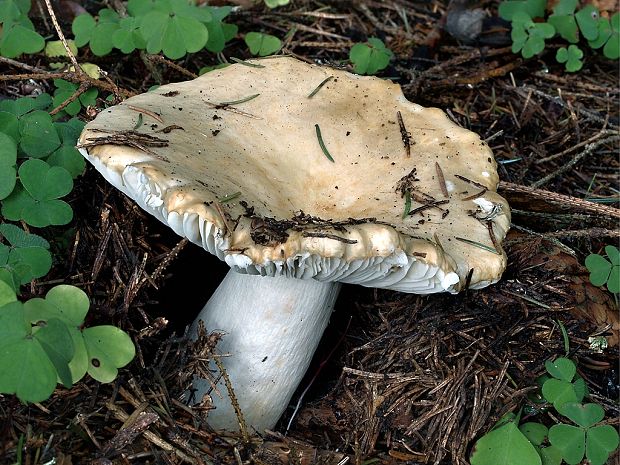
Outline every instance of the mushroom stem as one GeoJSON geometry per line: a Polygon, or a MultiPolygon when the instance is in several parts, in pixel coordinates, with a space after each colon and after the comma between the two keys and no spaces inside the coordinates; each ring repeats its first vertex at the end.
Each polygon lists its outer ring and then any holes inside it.
{"type": "MultiPolygon", "coordinates": [[[[218,354],[230,354],[221,359],[231,382],[237,400],[247,426],[259,432],[273,428],[285,409],[309,365],[333,310],[340,287],[338,283],[280,277],[269,277],[241,274],[230,270],[194,322],[194,335],[199,321],[203,321],[207,331],[220,331],[224,334],[217,346],[218,354]]],[[[212,384],[207,380],[197,378],[193,381],[197,399],[201,399],[205,393],[210,393],[215,407],[208,415],[208,423],[215,430],[239,431],[239,423],[222,378],[216,384],[218,392],[212,391],[212,384]]]]}

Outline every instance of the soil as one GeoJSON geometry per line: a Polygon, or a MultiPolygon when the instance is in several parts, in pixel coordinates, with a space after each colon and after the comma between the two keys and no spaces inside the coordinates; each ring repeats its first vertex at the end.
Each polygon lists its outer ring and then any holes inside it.
{"type": "MultiPolygon", "coordinates": [[[[300,0],[274,10],[247,0],[228,19],[239,26],[239,34],[223,52],[227,57],[249,57],[242,36],[247,31],[262,31],[283,37],[291,29],[282,52],[325,64],[347,65],[348,51],[355,42],[379,36],[396,55],[382,75],[399,83],[410,101],[443,109],[457,123],[476,132],[490,144],[499,163],[500,191],[511,204],[514,225],[504,244],[510,262],[501,282],[487,288],[454,295],[419,296],[344,285],[333,318],[310,369],[275,431],[249,437],[211,433],[206,425],[209,407],[190,409],[178,400],[191,380],[191,372],[218,342],[207,334],[200,350],[188,343],[183,333],[227,271],[227,265],[178,237],[107,184],[91,167],[79,178],[69,200],[76,214],[67,248],[45,281],[32,282],[24,297],[40,296],[61,281],[81,287],[92,297],[88,324],[116,324],[131,334],[139,352],[111,385],[85,379],[69,390],[60,387],[45,403],[24,405],[12,396],[0,396],[0,463],[13,464],[20,453],[22,464],[206,464],[210,463],[303,464],[467,464],[473,444],[506,412],[533,405],[528,395],[534,392],[545,361],[565,354],[564,329],[568,335],[570,354],[590,389],[590,397],[605,408],[607,423],[618,426],[618,307],[611,293],[590,284],[584,258],[619,240],[619,116],[618,64],[587,48],[584,69],[571,75],[553,58],[561,43],[553,40],[542,54],[526,61],[511,52],[509,26],[497,20],[486,20],[482,34],[471,40],[454,30],[446,31],[448,2],[300,0]],[[600,354],[589,347],[589,336],[606,335],[610,346],[600,354]]],[[[217,57],[204,51],[173,63],[139,54],[95,57],[82,50],[77,60],[99,64],[118,87],[128,92],[143,92],[155,84],[184,80],[204,66],[217,64],[217,57]]],[[[51,89],[51,81],[40,78],[0,80],[0,98],[13,98],[51,89]]],[[[35,54],[18,63],[0,60],[0,74],[8,76],[25,72],[23,65],[46,67],[46,58],[35,54]]],[[[70,0],[53,4],[66,33],[79,6],[70,0]]],[[[32,15],[38,29],[55,36],[42,5],[32,15]]],[[[475,4],[491,18],[497,17],[497,2],[475,4]]],[[[104,5],[88,1],[81,5],[93,13],[104,5]]],[[[91,119],[97,113],[90,108],[82,117],[91,119]]]]}

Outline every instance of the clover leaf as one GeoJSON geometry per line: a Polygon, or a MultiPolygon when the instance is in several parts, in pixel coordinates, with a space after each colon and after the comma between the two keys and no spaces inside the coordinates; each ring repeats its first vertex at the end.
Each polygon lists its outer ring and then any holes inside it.
{"type": "Polygon", "coordinates": [[[597,8],[592,5],[587,5],[581,9],[574,15],[583,37],[590,41],[597,39],[599,32],[598,33],[599,12],[597,8]]]}
{"type": "Polygon", "coordinates": [[[0,101],[0,112],[7,112],[19,118],[34,110],[43,110],[47,108],[51,105],[52,99],[49,94],[44,93],[34,97],[23,97],[13,100],[6,100],[0,101]]]}
{"type": "Polygon", "coordinates": [[[612,16],[610,21],[608,18],[600,18],[597,25],[598,31],[598,37],[594,40],[589,41],[589,44],[592,48],[597,49],[603,47],[603,54],[610,59],[618,59],[620,56],[620,13],[617,13],[612,16]]]}
{"type": "Polygon", "coordinates": [[[202,23],[212,20],[211,14],[208,9],[198,7],[183,0],[130,0],[127,6],[130,13],[139,19],[139,25],[142,36],[146,42],[146,50],[150,53],[158,53],[162,51],[167,58],[174,59],[182,58],[186,53],[196,52],[205,47],[209,34],[207,27],[202,23]]]}
{"type": "Polygon", "coordinates": [[[552,426],[549,431],[549,441],[553,447],[559,449],[565,461],[570,464],[576,464],[582,461],[584,454],[591,465],[603,465],[607,461],[609,454],[615,450],[619,444],[618,432],[609,425],[594,426],[604,418],[604,410],[600,405],[592,403],[587,404],[573,403],[566,403],[557,410],[579,426],[560,424],[552,426]]]}
{"type": "Polygon", "coordinates": [[[552,38],[555,34],[555,29],[552,25],[545,23],[535,23],[525,12],[518,12],[513,15],[511,36],[513,41],[512,49],[513,53],[520,52],[524,58],[531,58],[544,50],[545,44],[545,39],[552,38]]]}
{"type": "Polygon", "coordinates": [[[132,52],[136,49],[143,49],[146,47],[146,43],[140,32],[139,27],[140,25],[138,19],[131,17],[120,18],[119,27],[112,35],[112,42],[115,47],[121,50],[124,54],[128,54],[132,52]]]}
{"type": "Polygon", "coordinates": [[[391,52],[379,38],[369,38],[367,42],[355,44],[351,49],[349,55],[349,59],[354,65],[354,72],[358,74],[375,74],[388,66],[390,60],[393,56],[392,50],[391,52]]]}
{"type": "Polygon", "coordinates": [[[22,220],[32,226],[41,227],[66,224],[71,221],[73,214],[71,207],[59,198],[65,196],[72,190],[73,184],[71,174],[65,169],[59,166],[51,166],[44,161],[36,159],[30,159],[21,164],[18,171],[22,187],[16,186],[12,194],[3,201],[2,213],[7,219],[15,221],[22,220]]]}
{"type": "Polygon", "coordinates": [[[585,264],[590,273],[590,281],[593,285],[598,286],[606,285],[608,290],[613,293],[620,293],[620,252],[617,247],[609,245],[605,247],[607,259],[598,254],[592,254],[586,257],[585,264]]]}
{"type": "Polygon", "coordinates": [[[0,373],[0,392],[11,394],[16,394],[18,398],[24,402],[38,402],[46,399],[53,393],[60,372],[65,379],[68,372],[68,364],[72,357],[74,350],[72,340],[65,324],[57,319],[50,319],[39,326],[32,327],[26,320],[22,302],[12,302],[0,307],[0,373]]]}
{"type": "MultiPolygon", "coordinates": [[[[64,108],[62,112],[74,116],[78,114],[82,107],[93,106],[96,104],[96,99],[98,95],[98,90],[92,86],[91,88],[82,93],[74,100],[66,106],[64,108]]],[[[77,90],[79,86],[63,79],[55,79],[54,84],[56,88],[54,95],[52,104],[55,108],[71,97],[77,90]]]]}
{"type": "Polygon", "coordinates": [[[552,361],[546,361],[545,366],[548,373],[552,376],[558,379],[570,382],[572,381],[576,373],[576,365],[569,359],[560,357],[552,361]]]}
{"type": "MultiPolygon", "coordinates": [[[[44,239],[38,235],[27,233],[20,228],[9,223],[4,223],[0,225],[0,235],[5,238],[9,245],[0,243],[0,270],[4,270],[11,275],[4,274],[4,278],[10,278],[9,284],[14,290],[20,285],[25,284],[48,273],[52,264],[52,259],[49,250],[49,243],[44,239]]],[[[0,280],[7,282],[1,275],[0,280]]]]}
{"type": "Polygon", "coordinates": [[[105,383],[113,381],[116,377],[118,373],[118,369],[128,364],[135,357],[135,347],[129,335],[117,327],[108,325],[103,325],[84,329],[83,334],[84,341],[88,355],[88,374],[93,378],[101,382],[105,383]]]}
{"type": "Polygon", "coordinates": [[[497,426],[492,430],[477,441],[474,447],[470,460],[471,465],[541,465],[541,459],[533,445],[518,427],[518,418],[512,414],[507,422],[505,418],[498,423],[502,426],[497,426]]]}
{"type": "Polygon", "coordinates": [[[270,55],[277,52],[281,47],[281,43],[280,39],[272,35],[258,32],[250,32],[245,35],[244,41],[253,55],[264,56],[270,55]]]}
{"type": "Polygon", "coordinates": [[[14,58],[24,53],[36,53],[40,51],[44,48],[45,44],[43,37],[36,32],[32,23],[27,16],[31,6],[30,0],[0,0],[0,22],[2,25],[0,28],[0,55],[10,58],[14,58]]]}
{"type": "Polygon", "coordinates": [[[498,13],[501,18],[508,21],[512,21],[515,14],[518,13],[525,13],[530,19],[544,16],[546,4],[546,0],[528,0],[524,1],[518,0],[513,1],[505,1],[500,3],[498,13]]]}
{"type": "Polygon", "coordinates": [[[577,43],[579,39],[578,36],[578,28],[574,13],[578,4],[578,0],[561,0],[553,8],[554,13],[548,17],[549,24],[553,25],[559,34],[570,43],[577,43]]]}
{"type": "Polygon", "coordinates": [[[8,135],[0,132],[0,200],[6,198],[14,189],[16,182],[16,176],[17,172],[16,168],[17,154],[17,146],[14,140],[8,135]]]}
{"type": "Polygon", "coordinates": [[[19,139],[20,149],[26,154],[31,157],[38,158],[46,157],[59,147],[61,143],[53,123],[52,117],[47,112],[40,110],[35,110],[19,118],[19,139]]]}
{"type": "Polygon", "coordinates": [[[101,56],[109,54],[113,48],[113,35],[119,28],[119,24],[120,18],[116,12],[108,8],[104,8],[98,12],[98,19],[87,13],[77,16],[72,23],[72,30],[75,37],[75,43],[79,48],[88,44],[93,54],[97,56],[101,56]]]}
{"type": "Polygon", "coordinates": [[[208,7],[212,18],[210,21],[204,23],[208,30],[208,39],[205,47],[210,51],[214,53],[219,53],[224,49],[225,43],[234,38],[238,31],[238,27],[233,24],[226,23],[222,21],[232,11],[232,7],[228,6],[224,6],[220,7],[208,7]]]}
{"type": "Polygon", "coordinates": [[[61,139],[61,146],[50,155],[46,160],[51,166],[60,166],[66,169],[74,179],[83,173],[86,165],[85,159],[75,147],[76,142],[84,126],[83,122],[73,117],[71,120],[64,122],[55,122],[54,126],[61,139]]]}
{"type": "Polygon", "coordinates": [[[583,57],[583,52],[578,46],[574,45],[570,45],[568,48],[564,47],[559,48],[556,53],[556,60],[560,63],[565,63],[565,69],[569,72],[575,72],[581,69],[583,65],[582,59],[583,57]]]}

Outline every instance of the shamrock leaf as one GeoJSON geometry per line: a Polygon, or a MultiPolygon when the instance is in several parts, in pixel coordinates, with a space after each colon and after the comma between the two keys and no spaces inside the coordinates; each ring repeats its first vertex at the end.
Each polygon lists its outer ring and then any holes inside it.
{"type": "Polygon", "coordinates": [[[524,1],[517,0],[513,1],[504,1],[500,3],[498,13],[501,18],[508,21],[513,21],[514,15],[517,13],[525,13],[530,19],[544,16],[546,4],[546,0],[528,0],[524,1]]]}
{"type": "Polygon", "coordinates": [[[14,221],[23,220],[34,227],[41,227],[66,224],[71,221],[73,214],[70,206],[65,202],[57,199],[68,194],[74,185],[70,173],[62,167],[50,165],[42,160],[30,159],[21,164],[18,171],[23,188],[16,187],[11,195],[4,200],[2,212],[6,218],[14,221]]]}
{"type": "Polygon", "coordinates": [[[84,329],[83,334],[84,341],[88,356],[88,372],[91,377],[101,382],[105,383],[113,381],[117,377],[118,369],[128,364],[135,357],[135,348],[128,334],[114,326],[109,326],[105,325],[84,329]]]}
{"type": "Polygon", "coordinates": [[[598,36],[596,39],[589,41],[589,44],[592,48],[597,49],[603,47],[603,54],[610,59],[618,59],[620,56],[620,13],[616,13],[611,17],[611,21],[607,18],[600,18],[597,25],[598,31],[598,36]]]}
{"type": "Polygon", "coordinates": [[[62,145],[49,156],[46,161],[52,166],[60,166],[64,168],[71,174],[74,179],[78,176],[82,174],[85,168],[85,159],[75,147],[78,138],[85,123],[75,118],[65,122],[55,122],[54,125],[60,137],[62,145]]]}
{"type": "Polygon", "coordinates": [[[574,363],[570,360],[562,357],[560,357],[552,362],[550,361],[546,361],[545,364],[546,369],[549,374],[558,379],[571,382],[576,373],[576,367],[574,363]]]}
{"type": "Polygon", "coordinates": [[[355,44],[351,49],[349,55],[349,59],[354,65],[354,72],[358,74],[375,74],[379,71],[387,67],[391,58],[393,57],[393,53],[385,45],[379,38],[369,38],[367,42],[355,44]]]}
{"type": "Polygon", "coordinates": [[[597,8],[592,5],[587,5],[575,14],[575,18],[582,34],[587,40],[592,41],[597,39],[599,32],[598,33],[599,12],[597,8]]]}
{"type": "Polygon", "coordinates": [[[583,58],[583,52],[578,46],[574,45],[570,45],[568,48],[564,47],[559,48],[556,53],[556,60],[560,63],[565,63],[565,69],[569,72],[575,72],[581,69],[583,65],[581,58],[583,58]]]}
{"type": "Polygon", "coordinates": [[[513,17],[511,37],[513,41],[512,49],[513,53],[521,52],[523,58],[531,58],[544,50],[545,44],[545,39],[552,38],[555,34],[555,29],[552,25],[545,23],[534,23],[526,13],[522,12],[516,12],[513,17]]]}
{"type": "Polygon", "coordinates": [[[34,110],[23,116],[19,119],[19,129],[20,149],[27,155],[31,157],[38,158],[46,157],[60,146],[60,140],[54,127],[52,118],[47,112],[40,110],[34,110]]]}
{"type": "Polygon", "coordinates": [[[222,21],[233,9],[229,6],[223,6],[221,7],[210,7],[209,11],[212,17],[210,21],[204,23],[208,30],[208,40],[206,44],[206,48],[213,53],[218,53],[222,51],[225,45],[225,43],[235,37],[238,31],[238,27],[233,24],[229,24],[222,21]]]}
{"type": "Polygon", "coordinates": [[[549,430],[549,441],[553,447],[557,448],[561,453],[564,460],[570,465],[575,465],[581,462],[585,453],[585,431],[581,428],[570,425],[562,424],[555,424],[549,430]]]}
{"type": "Polygon", "coordinates": [[[565,416],[575,423],[584,428],[588,428],[601,421],[604,417],[604,409],[599,405],[594,403],[582,404],[574,402],[563,403],[557,410],[560,413],[565,416]]]}
{"type": "Polygon", "coordinates": [[[72,23],[72,30],[75,36],[75,43],[79,48],[88,44],[94,55],[101,56],[109,54],[113,48],[113,38],[114,34],[119,28],[119,17],[117,13],[110,9],[106,8],[99,11],[97,21],[94,17],[87,13],[77,16],[72,23]]]}
{"type": "Polygon", "coordinates": [[[244,39],[246,44],[253,55],[264,56],[270,55],[277,52],[281,48],[281,43],[280,39],[272,35],[256,32],[248,32],[244,39]]]}
{"type": "Polygon", "coordinates": [[[17,146],[13,138],[1,132],[0,133],[0,200],[6,198],[14,189],[16,182],[16,176],[17,146]]]}
{"type": "Polygon", "coordinates": [[[133,17],[125,17],[120,19],[119,28],[113,33],[112,40],[114,47],[120,49],[124,54],[128,54],[137,49],[143,49],[146,47],[146,43],[140,32],[138,19],[133,17]]]}
{"type": "Polygon", "coordinates": [[[11,302],[0,308],[0,371],[2,375],[0,379],[0,392],[14,394],[24,402],[37,402],[47,399],[55,389],[59,371],[65,375],[68,373],[68,362],[73,356],[73,344],[65,324],[56,319],[50,319],[44,324],[33,329],[24,316],[23,305],[19,302],[11,302]]]}
{"type": "MultiPolygon", "coordinates": [[[[98,91],[96,88],[92,87],[79,95],[76,99],[66,106],[64,107],[63,112],[72,116],[74,116],[78,114],[82,107],[93,106],[96,104],[96,99],[98,95],[98,91]]],[[[63,79],[55,79],[54,84],[56,87],[52,103],[55,108],[71,97],[77,90],[79,86],[63,79]]]]}
{"type": "Polygon", "coordinates": [[[477,441],[474,447],[470,460],[471,465],[541,465],[541,460],[535,448],[517,426],[518,420],[514,418],[513,419],[492,430],[477,441]]]}
{"type": "Polygon", "coordinates": [[[553,10],[553,14],[549,16],[548,20],[549,24],[553,25],[559,34],[570,43],[577,43],[579,39],[578,36],[578,28],[574,14],[576,8],[578,4],[578,0],[562,0],[555,4],[553,10]]]}
{"type": "Polygon", "coordinates": [[[586,455],[590,462],[590,465],[603,465],[607,462],[609,455],[619,446],[619,435],[615,428],[610,425],[601,425],[589,429],[587,433],[586,442],[586,455]]]}
{"type": "Polygon", "coordinates": [[[548,428],[540,423],[532,422],[528,422],[521,425],[519,429],[528,440],[534,445],[541,445],[544,441],[548,434],[548,428]]]}
{"type": "Polygon", "coordinates": [[[593,285],[598,286],[607,285],[608,290],[613,293],[620,293],[620,252],[616,246],[605,246],[605,249],[608,259],[596,254],[592,254],[587,257],[585,261],[585,265],[590,272],[590,280],[593,285]]]}
{"type": "Polygon", "coordinates": [[[20,228],[9,223],[0,224],[0,234],[8,241],[10,245],[0,244],[0,270],[7,270],[11,275],[11,280],[10,284],[17,286],[28,283],[32,280],[46,275],[50,270],[52,263],[51,255],[49,251],[49,243],[44,239],[34,234],[27,233],[20,228]]]}

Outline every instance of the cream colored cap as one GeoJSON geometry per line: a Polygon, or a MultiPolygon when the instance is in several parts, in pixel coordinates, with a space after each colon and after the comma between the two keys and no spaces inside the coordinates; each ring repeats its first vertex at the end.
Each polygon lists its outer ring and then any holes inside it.
{"type": "Polygon", "coordinates": [[[417,293],[461,290],[470,272],[470,288],[482,287],[498,280],[506,265],[506,257],[500,245],[510,225],[509,205],[495,192],[499,181],[491,149],[474,133],[452,123],[440,109],[424,108],[405,99],[398,85],[375,77],[365,77],[284,57],[275,57],[236,64],[208,73],[192,81],[170,84],[131,98],[100,113],[84,130],[79,141],[82,153],[106,179],[179,234],[216,255],[238,271],[255,274],[345,282],[417,293]]]}

